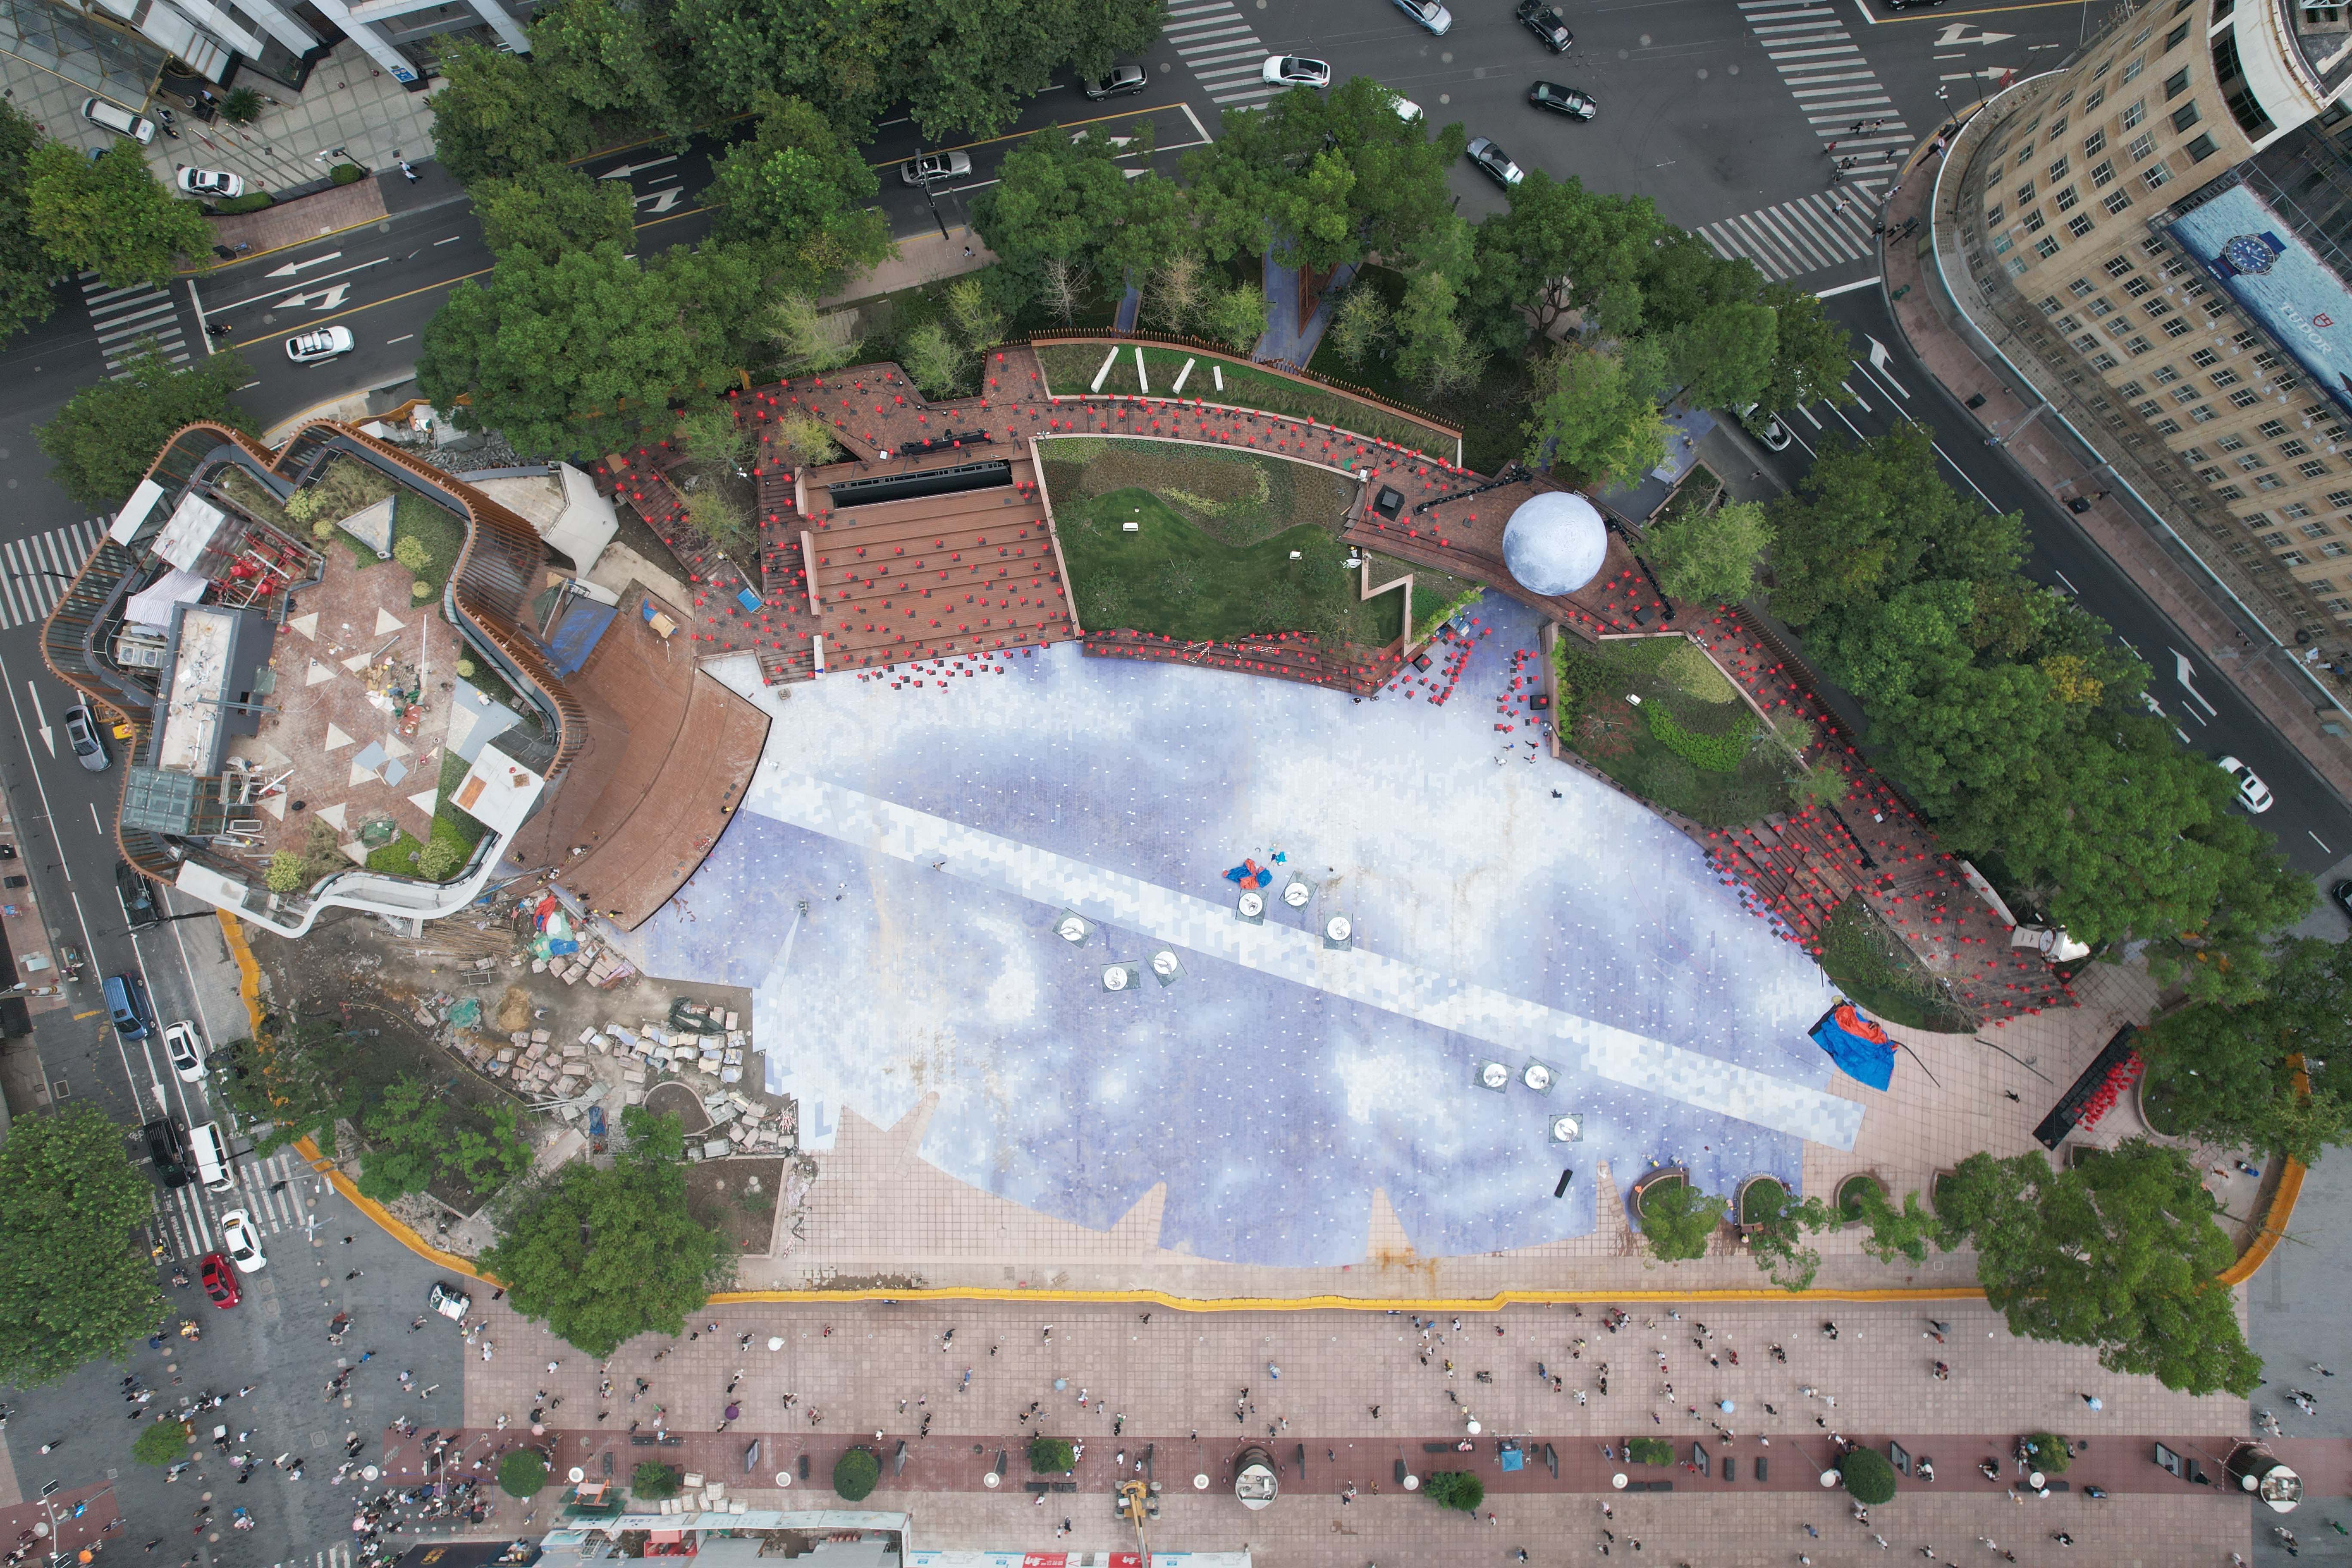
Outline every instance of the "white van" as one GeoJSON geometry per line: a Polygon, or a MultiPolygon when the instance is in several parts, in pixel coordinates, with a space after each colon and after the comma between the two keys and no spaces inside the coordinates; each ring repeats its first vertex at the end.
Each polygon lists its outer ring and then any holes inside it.
{"type": "Polygon", "coordinates": [[[231,1157],[226,1138],[215,1122],[205,1122],[191,1129],[187,1139],[198,1178],[205,1188],[215,1193],[227,1194],[236,1190],[231,1175],[231,1157]]]}
{"type": "Polygon", "coordinates": [[[87,98],[81,107],[82,117],[93,124],[120,135],[131,137],[143,146],[152,143],[157,129],[152,121],[115,104],[96,97],[87,98]]]}

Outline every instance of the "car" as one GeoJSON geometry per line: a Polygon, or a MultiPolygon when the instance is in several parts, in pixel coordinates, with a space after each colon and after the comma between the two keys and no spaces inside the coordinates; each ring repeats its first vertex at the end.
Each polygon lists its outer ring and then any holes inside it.
{"type": "Polygon", "coordinates": [[[250,1215],[244,1209],[231,1209],[220,1215],[219,1226],[222,1248],[239,1273],[250,1274],[261,1270],[267,1263],[259,1243],[259,1234],[250,1215]]]}
{"type": "Polygon", "coordinates": [[[178,1125],[166,1116],[146,1123],[141,1129],[151,1160],[166,1189],[184,1186],[191,1180],[184,1136],[178,1125]]]}
{"type": "Polygon", "coordinates": [[[176,183],[183,193],[194,195],[221,198],[235,198],[244,195],[245,184],[241,176],[231,173],[184,166],[178,171],[176,183]]]}
{"type": "Polygon", "coordinates": [[[218,1309],[226,1310],[236,1307],[242,1297],[233,1267],[219,1250],[206,1253],[200,1261],[199,1274],[204,1293],[218,1309]]]}
{"type": "Polygon", "coordinates": [[[428,1304],[432,1311],[454,1321],[462,1321],[470,1309],[470,1296],[446,1281],[436,1281],[428,1291],[428,1304]]]}
{"type": "Polygon", "coordinates": [[[973,169],[969,153],[960,151],[950,151],[927,155],[903,163],[900,167],[901,180],[908,185],[923,185],[939,179],[962,177],[970,174],[973,169]]]}
{"type": "Polygon", "coordinates": [[[2268,811],[2274,802],[2267,786],[2249,766],[2233,756],[2223,756],[2217,764],[2222,772],[2233,780],[2240,801],[2250,813],[2258,814],[2268,811]]]}
{"type": "Polygon", "coordinates": [[[128,136],[143,146],[152,143],[157,132],[155,123],[121,106],[97,97],[89,97],[83,101],[80,111],[85,121],[119,136],[128,136]]]}
{"type": "Polygon", "coordinates": [[[110,755],[90,709],[85,703],[77,703],[65,710],[64,725],[69,746],[80,766],[94,773],[106,771],[110,765],[110,755]]]}
{"type": "Polygon", "coordinates": [[[1530,105],[1580,121],[1591,121],[1597,113],[1597,103],[1589,94],[1554,82],[1539,80],[1532,85],[1528,95],[1530,105]]]}
{"type": "Polygon", "coordinates": [[[1942,4],[1944,0],[1883,0],[1889,10],[1900,10],[1912,7],[1929,8],[1942,4]]]}
{"type": "Polygon", "coordinates": [[[1769,414],[1759,415],[1759,405],[1751,403],[1739,409],[1739,416],[1742,426],[1769,450],[1777,453],[1787,449],[1792,443],[1791,434],[1777,416],[1769,414]]]}
{"type": "Polygon", "coordinates": [[[1422,117],[1423,111],[1418,104],[1390,89],[1383,88],[1382,91],[1386,92],[1393,109],[1401,120],[1409,124],[1422,117]]]}
{"type": "Polygon", "coordinates": [[[1397,6],[1433,36],[1444,36],[1450,30],[1453,19],[1446,8],[1436,0],[1393,0],[1397,6]]]}
{"type": "Polygon", "coordinates": [[[1149,85],[1149,75],[1142,67],[1132,65],[1121,65],[1114,68],[1108,76],[1083,84],[1082,90],[1088,99],[1097,100],[1144,90],[1149,85]]]}
{"type": "Polygon", "coordinates": [[[319,328],[289,337],[285,345],[289,360],[297,364],[308,364],[324,362],[352,351],[356,340],[349,328],[338,325],[319,328]]]}
{"type": "Polygon", "coordinates": [[[114,874],[119,903],[130,930],[133,931],[149,929],[163,922],[163,917],[155,901],[152,885],[148,879],[124,862],[117,861],[114,874]]]}
{"type": "Polygon", "coordinates": [[[1507,191],[1523,181],[1524,173],[1497,144],[1488,138],[1481,137],[1470,141],[1465,151],[1469,159],[1507,191]]]}
{"type": "Polygon", "coordinates": [[[205,1047],[201,1035],[194,1022],[183,1020],[166,1024],[163,1033],[164,1047],[176,1075],[183,1082],[200,1082],[205,1072],[205,1047]]]}
{"type": "Polygon", "coordinates": [[[1521,0],[1516,11],[1517,19],[1554,54],[1566,53],[1573,43],[1573,36],[1556,8],[1541,0],[1521,0]]]}
{"type": "Polygon", "coordinates": [[[2330,896],[2348,918],[2352,916],[2352,880],[2340,880],[2332,885],[2330,896]]]}
{"type": "Polygon", "coordinates": [[[1328,62],[1300,57],[1270,56],[1264,61],[1261,71],[1262,82],[1271,85],[1321,89],[1329,86],[1332,71],[1328,62]]]}

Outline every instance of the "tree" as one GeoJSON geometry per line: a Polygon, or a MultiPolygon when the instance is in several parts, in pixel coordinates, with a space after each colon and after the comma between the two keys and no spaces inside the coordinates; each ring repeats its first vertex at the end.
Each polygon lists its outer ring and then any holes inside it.
{"type": "Polygon", "coordinates": [[[433,135],[437,157],[461,183],[469,186],[484,178],[517,175],[538,167],[561,164],[588,149],[592,133],[586,110],[545,75],[534,69],[530,58],[473,41],[461,39],[440,48],[437,64],[445,85],[434,97],[433,135]]]}
{"type": "Polygon", "coordinates": [[[1335,310],[1326,336],[1329,345],[1351,366],[1361,367],[1367,360],[1385,352],[1394,342],[1394,313],[1382,295],[1369,284],[1360,281],[1349,289],[1335,310]]]}
{"type": "Polygon", "coordinates": [[[44,142],[34,146],[27,156],[26,214],[30,230],[58,268],[96,271],[110,289],[168,282],[179,256],[207,257],[213,236],[197,204],[173,195],[149,172],[139,145],[127,138],[120,138],[96,160],[66,144],[44,142]]]}
{"type": "Polygon", "coordinates": [[[834,331],[833,318],[823,310],[813,295],[804,290],[792,290],[772,301],[763,319],[762,332],[780,351],[779,369],[788,376],[824,373],[850,363],[861,345],[852,334],[834,331]]]}
{"type": "Polygon", "coordinates": [[[562,0],[558,5],[537,12],[530,26],[534,74],[563,97],[594,113],[622,115],[652,130],[677,136],[689,129],[693,119],[671,89],[672,64],[664,58],[664,40],[652,23],[654,8],[618,4],[612,0],[562,0]]]}
{"type": "Polygon", "coordinates": [[[1712,305],[1664,333],[1664,343],[1670,379],[1679,387],[1679,399],[1691,406],[1737,409],[1757,401],[1765,388],[1771,363],[1776,336],[1774,311],[1759,302],[1733,300],[1712,305]]]}
{"type": "Polygon", "coordinates": [[[525,250],[551,263],[568,251],[589,249],[607,240],[626,247],[633,234],[634,206],[626,182],[595,179],[582,171],[557,163],[529,168],[510,177],[479,181],[471,193],[488,247],[499,258],[525,250]]]}
{"type": "Polygon", "coordinates": [[[2046,1431],[2030,1434],[2023,1440],[2027,1459],[2033,1468],[2048,1474],[2063,1474],[2070,1466],[2074,1456],[2072,1447],[2061,1435],[2046,1431]]]}
{"type": "Polygon", "coordinates": [[[680,1486],[680,1472],[659,1461],[646,1461],[637,1465],[633,1472],[630,1489],[635,1497],[647,1500],[657,1500],[677,1495],[680,1486]]]}
{"type": "Polygon", "coordinates": [[[1067,1440],[1045,1436],[1040,1435],[1031,1440],[1027,1447],[1027,1458],[1034,1473],[1043,1474],[1066,1473],[1075,1467],[1074,1447],[1067,1440]]]}
{"type": "Polygon", "coordinates": [[[264,1154],[305,1137],[314,1137],[324,1152],[335,1152],[334,1124],[346,1111],[357,1052],[351,1037],[331,1019],[293,1014],[268,1016],[255,1037],[218,1048],[215,1055],[232,1058],[240,1071],[222,1074],[217,1080],[229,1101],[249,1122],[267,1123],[269,1131],[256,1137],[256,1153],[264,1154]]]}
{"type": "Polygon", "coordinates": [[[11,102],[0,101],[0,340],[47,318],[55,304],[49,286],[60,269],[32,228],[30,211],[31,155],[40,138],[36,124],[11,102]]]}
{"type": "Polygon", "coordinates": [[[1425,1478],[1422,1489],[1424,1496],[1442,1507],[1475,1514],[1484,1500],[1484,1481],[1475,1473],[1439,1471],[1425,1478]]]}
{"type": "Polygon", "coordinates": [[[1627,1440],[1623,1447],[1627,1462],[1653,1466],[1668,1466],[1675,1463],[1675,1448],[1673,1444],[1665,1439],[1651,1437],[1639,1437],[1627,1440]]]}
{"type": "Polygon", "coordinates": [[[1704,1257],[1708,1242],[1728,1212],[1728,1202],[1721,1196],[1703,1193],[1686,1179],[1656,1184],[1644,1189],[1640,1201],[1639,1215],[1642,1234],[1649,1239],[1654,1255],[1663,1261],[1685,1260],[1704,1257]]]}
{"type": "Polygon", "coordinates": [[[1874,1181],[1857,1184],[1843,1205],[1844,1217],[1864,1224],[1872,1233],[1862,1244],[1866,1254],[1888,1265],[1903,1260],[1916,1264],[1925,1261],[1931,1240],[1951,1245],[1943,1225],[1921,1205],[1918,1192],[1906,1193],[1900,1208],[1894,1205],[1874,1181]]]}
{"type": "Polygon", "coordinates": [[[439,1171],[445,1108],[421,1080],[404,1077],[384,1087],[372,1100],[362,1119],[362,1128],[371,1145],[362,1154],[362,1173],[358,1185],[362,1195],[382,1204],[425,1189],[439,1171]]]}
{"type": "Polygon", "coordinates": [[[1896,1494],[1897,1486],[1895,1468],[1887,1458],[1874,1449],[1857,1447],[1846,1451],[1838,1462],[1838,1470],[1845,1489],[1861,1507],[1876,1507],[1892,1500],[1896,1494]]]}
{"type": "Polygon", "coordinates": [[[142,1427],[133,1444],[132,1456],[137,1462],[159,1467],[170,1465],[189,1456],[192,1439],[187,1425],[174,1419],[162,1416],[142,1427]]]}
{"type": "Polygon", "coordinates": [[[516,1499],[528,1499],[544,1489],[548,1479],[548,1464],[536,1450],[518,1449],[505,1455],[499,1463],[497,1474],[500,1489],[516,1499]]]}
{"type": "Polygon", "coordinates": [[[267,863],[265,873],[265,884],[270,891],[282,894],[290,894],[301,889],[308,879],[308,861],[301,854],[281,850],[272,854],[267,863]]]}
{"type": "MultiPolygon", "coordinates": [[[[998,181],[971,200],[972,226],[997,258],[1010,291],[1018,299],[1038,298],[1045,290],[1049,263],[1057,262],[1087,271],[1101,272],[1100,258],[1129,201],[1126,175],[1106,131],[1099,125],[1075,138],[1058,127],[1048,127],[1023,140],[1003,157],[998,181]]],[[[1160,176],[1147,173],[1135,183],[1158,181],[1160,176]]]]}
{"type": "Polygon", "coordinates": [[[2242,1398],[2257,1384],[2262,1364],[2242,1337],[2230,1290],[2214,1278],[2234,1258],[2231,1241],[2215,1222],[2216,1203],[2182,1152],[2137,1139],[2058,1173],[2038,1150],[2001,1161],[1983,1152],[1968,1157],[1938,1190],[1948,1232],[1964,1237],[1977,1250],[1979,1282],[2013,1332],[2028,1337],[2096,1347],[2102,1365],[2116,1373],[2153,1374],[2168,1387],[2200,1394],[2225,1390],[2242,1398]]]}
{"type": "Polygon", "coordinates": [[[1655,240],[1665,227],[1648,197],[1614,196],[1588,191],[1574,176],[1556,181],[1538,169],[1508,192],[1508,208],[1484,220],[1475,229],[1475,276],[1467,291],[1472,332],[1498,351],[1517,348],[1532,328],[1538,345],[1552,335],[1570,311],[1580,311],[1584,327],[1607,338],[1627,337],[1640,330],[1643,316],[1642,275],[1655,240]]]}
{"type": "Polygon", "coordinates": [[[1205,335],[1240,354],[1249,352],[1266,331],[1266,310],[1263,290],[1257,286],[1243,283],[1213,293],[1203,311],[1201,323],[1205,335]]]}
{"type": "Polygon", "coordinates": [[[1747,1228],[1749,1255],[1777,1285],[1794,1293],[1810,1286],[1821,1262],[1818,1252],[1804,1244],[1804,1237],[1834,1226],[1837,1218],[1817,1196],[1800,1201],[1778,1182],[1758,1182],[1741,1194],[1738,1220],[1747,1228]]]}
{"type": "Polygon", "coordinates": [[[1525,461],[1538,469],[1556,467],[1589,479],[1612,485],[1633,484],[1665,458],[1665,426],[1655,399],[1663,372],[1655,346],[1636,339],[1617,354],[1575,346],[1563,347],[1537,364],[1533,378],[1533,404],[1525,461]]]}
{"type": "Polygon", "coordinates": [[[122,1133],[92,1106],[80,1102],[67,1110],[16,1121],[0,1148],[0,1381],[27,1386],[57,1381],[90,1359],[123,1357],[131,1342],[152,1331],[162,1303],[148,1256],[132,1243],[132,1230],[152,1215],[153,1188],[126,1154],[122,1133]]]}
{"type": "Polygon", "coordinates": [[[1484,353],[1473,344],[1457,316],[1454,285],[1448,274],[1433,267],[1416,269],[1407,285],[1402,305],[1394,317],[1400,344],[1395,358],[1397,372],[1434,395],[1442,395],[1475,382],[1484,368],[1484,353]]]}
{"type": "Polygon", "coordinates": [[[726,1243],[687,1213],[678,1121],[630,1107],[621,1112],[625,1148],[609,1170],[578,1163],[566,1166],[520,1211],[480,1260],[484,1269],[507,1282],[510,1302],[524,1316],[544,1320],[552,1331],[593,1357],[606,1359],[620,1342],[641,1332],[675,1333],[730,1270],[726,1243]]]}
{"type": "Polygon", "coordinates": [[[2344,1090],[2352,1075],[2352,946],[2305,938],[2285,942],[2261,994],[2241,1004],[2198,1002],[2158,1019],[2136,1042],[2148,1067],[2150,1089],[2162,1097],[2164,1131],[2236,1148],[2274,1150],[2307,1164],[2317,1160],[2326,1146],[2343,1142],[2352,1122],[2344,1090]],[[2308,1093],[2295,1085],[2298,1065],[2308,1071],[2308,1093]]]}
{"type": "Polygon", "coordinates": [[[717,163],[709,198],[720,211],[713,229],[720,239],[754,245],[769,270],[787,289],[824,293],[838,286],[852,271],[868,268],[897,253],[886,218],[867,205],[879,187],[864,157],[826,116],[803,100],[762,92],[756,100],[758,124],[751,138],[735,144],[717,163]]]}
{"type": "Polygon", "coordinates": [[[1851,339],[1845,329],[1828,317],[1820,297],[1783,282],[1767,285],[1762,298],[1776,314],[1775,345],[1769,370],[1759,400],[1767,410],[1792,409],[1818,400],[1840,405],[1855,400],[1844,383],[1853,364],[1851,339]]]}
{"type": "Polygon", "coordinates": [[[1770,544],[1771,533],[1760,502],[1729,502],[1710,512],[1692,510],[1667,518],[1648,530],[1648,555],[1669,598],[1698,604],[1738,604],[1753,592],[1756,563],[1770,544]]]}
{"type": "Polygon", "coordinates": [[[929,396],[939,397],[953,395],[961,380],[966,362],[964,353],[941,322],[925,321],[909,330],[900,342],[898,359],[919,389],[929,396]]]}
{"type": "Polygon", "coordinates": [[[252,426],[229,399],[251,375],[247,366],[234,352],[205,357],[184,369],[171,365],[152,339],[144,339],[119,378],[91,384],[76,392],[49,424],[38,427],[35,437],[52,463],[50,479],[73,500],[96,509],[118,507],[144,477],[162,448],[186,424],[209,421],[244,431],[252,426]]]}
{"type": "Polygon", "coordinates": [[[878,1481],[880,1468],[878,1458],[871,1449],[864,1447],[855,1447],[843,1453],[837,1460],[833,1472],[833,1486],[837,1495],[848,1502],[860,1501],[872,1493],[878,1481]]]}

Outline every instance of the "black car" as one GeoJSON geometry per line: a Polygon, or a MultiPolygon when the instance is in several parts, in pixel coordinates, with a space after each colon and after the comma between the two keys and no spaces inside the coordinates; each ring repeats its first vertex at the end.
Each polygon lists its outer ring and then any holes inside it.
{"type": "Polygon", "coordinates": [[[1929,8],[1942,4],[1942,0],[1883,0],[1889,10],[1898,10],[1914,7],[1929,8]]]}
{"type": "Polygon", "coordinates": [[[1597,113],[1597,103],[1589,94],[1554,82],[1539,80],[1533,84],[1528,93],[1528,101],[1532,106],[1581,121],[1591,121],[1597,113]]]}
{"type": "Polygon", "coordinates": [[[1466,156],[1487,175],[1507,191],[1522,182],[1524,174],[1505,151],[1488,138],[1480,137],[1472,140],[1465,148],[1466,156]]]}
{"type": "Polygon", "coordinates": [[[2331,897],[2348,917],[2352,917],[2352,880],[2339,880],[2331,888],[2331,897]]]}
{"type": "Polygon", "coordinates": [[[1541,0],[1521,0],[1516,13],[1517,18],[1553,54],[1566,53],[1573,43],[1573,35],[1556,8],[1541,0]]]}
{"type": "Polygon", "coordinates": [[[153,897],[153,885],[142,875],[123,862],[117,862],[114,874],[119,900],[129,929],[133,931],[148,929],[162,923],[163,918],[153,897]]]}
{"type": "Polygon", "coordinates": [[[142,1127],[142,1134],[157,1173],[168,1189],[187,1185],[192,1176],[187,1167],[185,1147],[182,1133],[175,1122],[167,1117],[148,1122],[142,1127]]]}

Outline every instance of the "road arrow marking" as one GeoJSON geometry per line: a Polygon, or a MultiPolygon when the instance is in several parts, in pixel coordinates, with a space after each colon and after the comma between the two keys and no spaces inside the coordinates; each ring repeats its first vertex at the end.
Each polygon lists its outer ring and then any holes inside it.
{"type": "Polygon", "coordinates": [[[38,722],[37,731],[46,748],[54,761],[57,755],[52,728],[47,724],[45,713],[42,710],[37,689],[29,679],[26,682],[28,693],[38,722]]]}
{"type": "Polygon", "coordinates": [[[1908,400],[1911,395],[1895,381],[1888,371],[1889,350],[1874,337],[1865,334],[1865,340],[1870,345],[1869,358],[1871,365],[1879,372],[1889,386],[1908,400]]]}
{"type": "Polygon", "coordinates": [[[640,163],[621,165],[600,175],[600,179],[626,179],[636,174],[676,162],[677,156],[674,154],[640,163]]]}
{"type": "Polygon", "coordinates": [[[1973,37],[1969,36],[1971,30],[1969,25],[1964,23],[1955,23],[1947,26],[1935,41],[1935,47],[1952,47],[1995,43],[2013,38],[2016,35],[1990,32],[1979,32],[1973,37]]]}
{"type": "Polygon", "coordinates": [[[2193,684],[2194,670],[2188,658],[2176,649],[2172,649],[2176,663],[2176,679],[2187,693],[2210,714],[2218,717],[2218,710],[2196,689],[2193,684]]]}
{"type": "Polygon", "coordinates": [[[270,271],[267,276],[273,277],[285,277],[295,276],[306,268],[325,263],[339,258],[343,252],[337,250],[317,257],[295,262],[290,262],[270,271]]]}
{"type": "Polygon", "coordinates": [[[289,296],[277,301],[273,309],[289,309],[315,300],[311,307],[314,311],[334,310],[344,302],[352,287],[349,282],[332,284],[323,289],[289,296]]]}
{"type": "Polygon", "coordinates": [[[636,195],[634,199],[636,205],[645,206],[648,212],[655,214],[667,213],[676,206],[685,195],[682,186],[670,186],[658,191],[636,195]]]}
{"type": "Polygon", "coordinates": [[[1939,75],[1937,79],[1944,82],[1970,81],[1980,78],[1990,80],[1998,80],[2012,74],[2014,68],[1990,66],[1971,71],[1939,75]]]}

